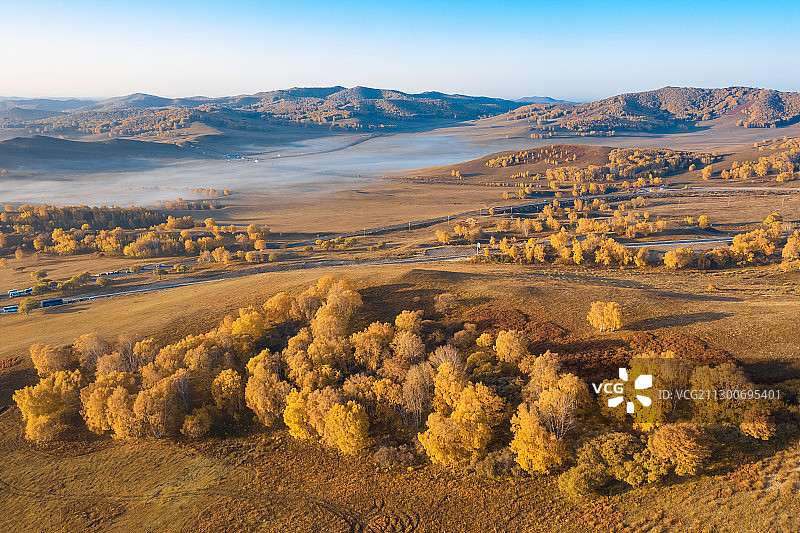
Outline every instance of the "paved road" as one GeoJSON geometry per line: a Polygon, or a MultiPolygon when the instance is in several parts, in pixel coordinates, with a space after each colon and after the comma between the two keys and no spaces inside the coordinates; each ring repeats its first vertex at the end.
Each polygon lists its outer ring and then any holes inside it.
{"type": "MultiPolygon", "coordinates": [[[[463,247],[453,247],[449,253],[441,253],[429,256],[422,255],[409,258],[391,259],[371,261],[341,260],[314,260],[265,265],[234,271],[222,273],[211,279],[201,279],[176,283],[157,283],[139,288],[96,295],[71,298],[64,298],[64,305],[134,294],[139,294],[208,283],[212,283],[230,279],[255,275],[270,272],[290,271],[337,267],[345,267],[352,268],[356,267],[422,263],[466,260],[476,256],[476,248],[469,246],[463,247]]],[[[635,248],[648,246],[653,247],[665,247],[676,248],[691,245],[710,243],[731,242],[731,238],[713,238],[705,239],[662,241],[627,244],[626,246],[635,248]]]]}

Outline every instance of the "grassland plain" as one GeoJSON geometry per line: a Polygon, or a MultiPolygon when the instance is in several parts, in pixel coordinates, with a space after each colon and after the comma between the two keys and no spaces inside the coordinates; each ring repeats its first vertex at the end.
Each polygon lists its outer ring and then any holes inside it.
{"type": "MultiPolygon", "coordinates": [[[[800,453],[796,446],[776,443],[765,449],[760,462],[731,449],[711,474],[688,481],[649,486],[586,501],[573,501],[561,495],[552,476],[494,481],[433,466],[379,468],[369,460],[342,456],[318,443],[295,441],[283,430],[249,430],[239,435],[191,444],[150,440],[126,443],[79,434],[58,444],[39,446],[23,441],[18,409],[0,414],[3,493],[0,497],[0,527],[10,531],[96,530],[129,531],[147,523],[151,531],[549,531],[619,530],[624,531],[736,531],[766,528],[791,532],[800,527],[796,491],[781,489],[797,467],[800,453]]],[[[692,334],[729,353],[758,382],[777,382],[800,375],[800,365],[794,352],[800,333],[794,318],[798,310],[797,273],[783,273],[776,267],[735,269],[719,272],[686,272],[536,268],[449,263],[420,268],[391,266],[276,273],[166,291],[159,294],[113,298],[89,307],[3,319],[4,357],[22,354],[32,337],[43,342],[68,343],[75,335],[92,330],[111,337],[126,332],[170,342],[188,333],[205,331],[223,316],[244,305],[261,303],[279,290],[298,291],[326,271],[355,280],[363,296],[365,320],[387,320],[406,307],[431,311],[433,296],[443,291],[457,292],[464,312],[474,305],[520,311],[532,321],[554,323],[567,331],[559,346],[577,342],[607,343],[636,331],[692,334]],[[585,321],[588,301],[611,298],[622,303],[629,324],[624,331],[599,335],[585,321]],[[712,282],[719,291],[705,290],[712,282]]],[[[0,403],[9,405],[11,391],[36,379],[29,358],[0,372],[0,403]]]]}

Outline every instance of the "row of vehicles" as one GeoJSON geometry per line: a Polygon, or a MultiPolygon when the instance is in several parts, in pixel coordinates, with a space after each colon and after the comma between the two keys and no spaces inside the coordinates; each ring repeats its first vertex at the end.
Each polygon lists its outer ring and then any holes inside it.
{"type": "Polygon", "coordinates": [[[33,287],[29,287],[24,289],[12,289],[8,291],[8,297],[11,298],[32,295],[33,291],[33,287]]]}
{"type": "MultiPolygon", "coordinates": [[[[13,298],[32,295],[34,288],[30,287],[22,289],[10,289],[7,294],[8,298],[13,298]]],[[[57,306],[65,304],[63,298],[52,298],[43,300],[39,304],[39,308],[45,308],[57,306]]],[[[109,277],[135,273],[130,269],[120,269],[122,270],[109,271],[98,274],[94,274],[93,277],[99,277],[104,276],[109,277]]],[[[19,312],[19,304],[11,304],[0,307],[0,314],[13,313],[19,312]]],[[[142,270],[156,270],[168,267],[160,263],[158,264],[145,266],[142,270]]],[[[0,293],[0,298],[6,296],[0,293]]]]}
{"type": "MultiPolygon", "coordinates": [[[[64,304],[63,298],[53,298],[49,299],[46,299],[40,302],[39,308],[44,308],[58,306],[64,304]]],[[[1,308],[3,314],[10,313],[17,313],[19,310],[19,304],[11,304],[13,305],[8,305],[1,308]]]]}

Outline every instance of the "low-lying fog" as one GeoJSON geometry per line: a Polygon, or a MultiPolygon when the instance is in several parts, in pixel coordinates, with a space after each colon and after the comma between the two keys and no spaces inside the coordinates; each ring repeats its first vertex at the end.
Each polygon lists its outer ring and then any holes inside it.
{"type": "Polygon", "coordinates": [[[364,136],[341,136],[317,138],[270,150],[261,154],[248,155],[246,159],[200,159],[167,163],[157,168],[120,172],[96,172],[81,174],[54,171],[38,172],[27,177],[0,179],[0,203],[45,203],[59,205],[153,205],[156,200],[193,199],[202,198],[190,192],[191,188],[229,189],[233,193],[253,192],[283,194],[314,193],[356,186],[388,174],[408,169],[454,163],[482,156],[493,151],[531,147],[530,142],[504,140],[488,144],[477,144],[451,135],[392,135],[364,140],[364,136]]]}
{"type": "Polygon", "coordinates": [[[531,139],[513,135],[505,140],[505,134],[513,124],[489,119],[428,132],[390,134],[374,137],[367,135],[341,135],[313,138],[283,146],[261,147],[247,146],[246,159],[197,159],[171,162],[147,161],[139,171],[78,173],[71,171],[39,171],[28,174],[0,177],[0,203],[46,203],[60,205],[134,205],[151,206],[158,200],[197,199],[202,197],[190,192],[190,188],[228,189],[235,194],[254,192],[280,195],[311,194],[362,186],[370,180],[410,169],[456,163],[504,150],[515,150],[556,143],[571,143],[639,147],[664,147],[710,151],[745,145],[764,136],[800,135],[800,125],[774,130],[748,130],[720,125],[711,131],[697,131],[667,135],[634,135],[609,138],[583,137],[552,139],[531,139]]]}

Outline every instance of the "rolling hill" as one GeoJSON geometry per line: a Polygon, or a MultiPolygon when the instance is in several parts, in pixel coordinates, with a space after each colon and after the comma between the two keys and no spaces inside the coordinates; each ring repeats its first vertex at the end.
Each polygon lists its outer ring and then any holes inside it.
{"type": "Polygon", "coordinates": [[[386,89],[334,86],[330,87],[301,87],[242,95],[213,98],[198,96],[179,98],[168,98],[139,93],[97,101],[85,100],[0,100],[0,125],[26,129],[34,134],[101,134],[113,137],[130,137],[155,134],[165,138],[196,123],[244,131],[265,130],[277,124],[300,124],[352,131],[389,128],[393,129],[506,114],[508,120],[526,120],[535,125],[530,131],[547,134],[553,132],[607,135],[616,132],[684,131],[706,121],[728,116],[737,126],[766,128],[792,124],[800,120],[800,93],[745,87],[714,88],[666,87],[651,91],[621,94],[593,102],[575,104],[546,97],[527,97],[516,101],[437,92],[409,93],[386,89]]]}
{"type": "Polygon", "coordinates": [[[96,142],[73,141],[38,135],[29,137],[19,137],[0,142],[0,168],[11,170],[40,169],[45,168],[90,172],[108,169],[121,170],[130,170],[153,166],[155,160],[175,160],[198,156],[183,148],[167,143],[157,143],[123,139],[112,139],[96,142]]]}
{"type": "Polygon", "coordinates": [[[537,125],[558,129],[584,132],[591,131],[650,131],[689,128],[697,123],[725,116],[733,117],[739,127],[776,127],[791,124],[800,120],[800,93],[744,87],[736,87],[711,89],[682,87],[665,87],[657,90],[623,94],[592,102],[580,104],[557,103],[553,104],[533,104],[509,112],[509,118],[536,121],[537,125]]]}
{"type": "Polygon", "coordinates": [[[161,134],[183,128],[194,122],[243,130],[264,129],[270,123],[302,123],[351,130],[397,127],[433,121],[474,119],[484,116],[501,114],[520,106],[520,103],[501,99],[429,92],[410,94],[394,90],[335,86],[333,87],[295,88],[228,97],[212,98],[199,96],[173,99],[139,93],[98,101],[89,101],[59,116],[26,117],[9,115],[0,119],[0,124],[10,127],[28,127],[32,133],[84,133],[132,136],[157,132],[161,134]]]}

